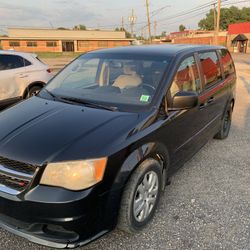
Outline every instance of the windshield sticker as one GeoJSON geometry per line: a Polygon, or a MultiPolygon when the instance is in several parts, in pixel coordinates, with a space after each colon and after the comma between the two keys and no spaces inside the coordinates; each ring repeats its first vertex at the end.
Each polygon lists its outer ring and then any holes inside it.
{"type": "Polygon", "coordinates": [[[150,96],[148,95],[141,95],[140,100],[140,102],[148,102],[150,98],[150,96]]]}

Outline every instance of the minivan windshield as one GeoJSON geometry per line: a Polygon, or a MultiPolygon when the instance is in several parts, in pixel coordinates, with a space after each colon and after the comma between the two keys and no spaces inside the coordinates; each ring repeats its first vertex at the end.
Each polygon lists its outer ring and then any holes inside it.
{"type": "Polygon", "coordinates": [[[130,106],[128,105],[145,106],[150,104],[154,96],[165,71],[169,64],[170,58],[163,57],[159,58],[151,56],[133,55],[124,54],[124,55],[112,53],[90,53],[79,57],[70,64],[56,76],[51,81],[47,86],[45,90],[53,95],[64,99],[77,100],[108,105],[115,107],[123,105],[130,106]]]}

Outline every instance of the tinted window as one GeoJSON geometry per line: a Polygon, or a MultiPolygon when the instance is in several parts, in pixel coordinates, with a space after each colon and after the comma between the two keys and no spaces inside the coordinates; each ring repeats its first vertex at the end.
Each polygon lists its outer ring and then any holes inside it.
{"type": "Polygon", "coordinates": [[[24,62],[25,67],[26,66],[30,66],[31,64],[31,62],[23,58],[24,62]]]}
{"type": "Polygon", "coordinates": [[[232,74],[235,72],[234,66],[230,53],[225,49],[221,49],[223,50],[220,50],[221,59],[224,71],[225,76],[231,75],[232,74]]]}
{"type": "Polygon", "coordinates": [[[174,80],[170,89],[171,95],[172,96],[174,96],[177,92],[184,91],[199,91],[200,87],[200,82],[198,70],[197,65],[193,56],[192,56],[185,59],[184,60],[181,64],[175,76],[174,80]]]}
{"type": "Polygon", "coordinates": [[[205,86],[208,87],[212,85],[222,79],[222,77],[219,60],[216,52],[214,50],[213,52],[209,52],[201,53],[199,54],[203,71],[205,82],[205,86]]]}
{"type": "Polygon", "coordinates": [[[6,70],[13,69],[17,68],[24,67],[24,61],[22,57],[13,55],[0,55],[0,70],[6,70]]]}

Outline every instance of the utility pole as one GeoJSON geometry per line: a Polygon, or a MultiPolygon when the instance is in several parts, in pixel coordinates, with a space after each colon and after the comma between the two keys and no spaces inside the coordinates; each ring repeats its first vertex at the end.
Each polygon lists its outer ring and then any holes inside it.
{"type": "Polygon", "coordinates": [[[154,39],[156,37],[157,29],[157,21],[154,21],[154,39]]]}
{"type": "Polygon", "coordinates": [[[134,9],[132,9],[132,13],[131,17],[130,15],[128,19],[130,24],[131,30],[131,35],[133,39],[134,37],[134,26],[136,22],[137,17],[136,17],[134,13],[134,9]]]}
{"type": "Polygon", "coordinates": [[[122,21],[121,19],[122,25],[122,31],[126,30],[124,28],[124,17],[122,15],[122,21]]]}
{"type": "Polygon", "coordinates": [[[216,13],[217,15],[216,10],[216,5],[214,2],[213,6],[214,6],[213,10],[214,16],[214,31],[216,31],[217,20],[216,13]]]}
{"type": "Polygon", "coordinates": [[[145,39],[144,38],[144,26],[141,30],[141,40],[145,39]]]}
{"type": "Polygon", "coordinates": [[[220,24],[220,20],[221,4],[221,0],[218,0],[218,5],[217,18],[216,31],[215,44],[217,45],[219,44],[219,40],[220,24]]]}
{"type": "Polygon", "coordinates": [[[148,27],[149,38],[149,42],[152,43],[151,27],[150,19],[149,4],[149,0],[146,0],[146,5],[147,13],[148,27]]]}

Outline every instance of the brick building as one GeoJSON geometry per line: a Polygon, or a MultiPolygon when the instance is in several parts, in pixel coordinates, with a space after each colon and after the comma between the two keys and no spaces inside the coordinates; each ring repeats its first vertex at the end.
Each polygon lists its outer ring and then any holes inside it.
{"type": "Polygon", "coordinates": [[[101,48],[107,48],[119,46],[125,46],[130,45],[133,39],[126,39],[125,32],[121,31],[104,31],[88,30],[84,31],[80,30],[67,30],[45,29],[38,29],[8,28],[8,37],[0,37],[1,47],[5,50],[13,49],[18,51],[33,52],[84,52],[93,50],[101,48]]]}
{"type": "MultiPolygon", "coordinates": [[[[212,31],[191,30],[190,30],[184,30],[186,31],[177,32],[173,32],[168,35],[164,40],[169,41],[176,44],[196,44],[213,45],[214,43],[214,39],[215,33],[212,31]]],[[[219,35],[219,43],[222,45],[226,46],[227,42],[227,32],[220,32],[219,35]]]]}

